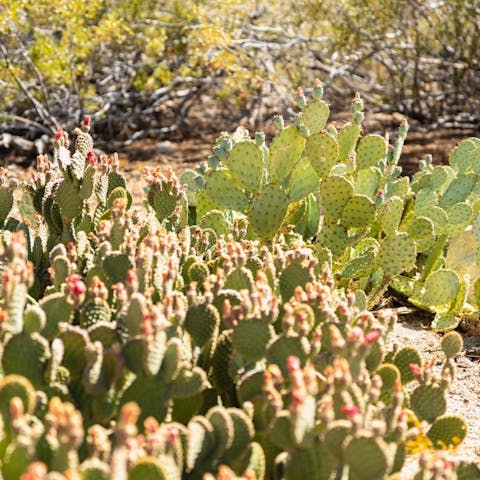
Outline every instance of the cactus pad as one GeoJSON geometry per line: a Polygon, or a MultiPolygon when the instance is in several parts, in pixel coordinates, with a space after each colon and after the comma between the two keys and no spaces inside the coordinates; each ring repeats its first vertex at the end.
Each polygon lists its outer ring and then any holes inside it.
{"type": "Polygon", "coordinates": [[[288,197],[281,188],[274,184],[270,184],[265,186],[261,193],[252,199],[248,216],[251,225],[257,235],[262,238],[269,238],[274,236],[278,231],[286,214],[289,202],[288,197]]]}
{"type": "Polygon", "coordinates": [[[447,450],[458,446],[464,439],[467,433],[467,427],[463,418],[451,415],[446,415],[437,418],[427,433],[428,438],[432,441],[433,446],[437,449],[447,450]]]}
{"type": "Polygon", "coordinates": [[[379,135],[368,135],[363,138],[360,141],[357,148],[356,164],[358,169],[364,169],[378,164],[383,159],[386,154],[387,146],[385,139],[379,135]]]}
{"type": "Polygon", "coordinates": [[[273,140],[270,146],[270,152],[269,161],[272,180],[281,184],[290,174],[292,170],[301,157],[305,144],[305,140],[299,130],[294,126],[289,126],[281,131],[273,140]]]}
{"type": "Polygon", "coordinates": [[[339,176],[332,176],[325,179],[320,186],[320,196],[321,204],[324,210],[326,219],[331,220],[336,220],[340,218],[345,207],[354,194],[354,185],[344,178],[339,176]]]}
{"type": "Polygon", "coordinates": [[[306,155],[316,173],[320,178],[324,178],[328,176],[333,166],[339,162],[338,145],[335,139],[331,136],[325,133],[319,133],[310,136],[306,141],[305,150],[306,155]]]}
{"type": "Polygon", "coordinates": [[[416,258],[416,247],[414,242],[410,239],[406,233],[400,233],[393,237],[388,237],[384,239],[380,246],[379,254],[377,258],[383,270],[386,277],[395,276],[407,270],[409,270],[414,266],[416,258]]]}
{"type": "Polygon", "coordinates": [[[2,358],[3,373],[6,375],[11,374],[16,374],[21,375],[29,379],[36,388],[40,388],[44,383],[44,372],[46,364],[50,357],[50,351],[48,343],[45,339],[38,334],[29,335],[24,333],[21,333],[10,338],[4,347],[2,358]]]}
{"type": "Polygon", "coordinates": [[[407,346],[408,347],[404,347],[397,352],[393,358],[393,364],[396,365],[399,370],[401,378],[401,384],[406,385],[414,380],[414,376],[410,368],[411,364],[419,366],[422,365],[422,359],[419,353],[415,348],[407,346]]]}
{"type": "Polygon", "coordinates": [[[236,351],[247,361],[254,362],[264,357],[267,344],[270,342],[274,335],[274,331],[270,325],[259,320],[241,320],[235,327],[233,331],[232,338],[233,345],[236,351]]]}
{"type": "Polygon", "coordinates": [[[319,182],[319,180],[316,173],[308,159],[303,157],[292,172],[287,189],[288,195],[291,201],[298,201],[309,195],[317,190],[319,182]]]}
{"type": "Polygon", "coordinates": [[[342,161],[346,161],[354,150],[358,140],[360,133],[361,127],[356,123],[349,123],[340,130],[337,138],[339,147],[339,156],[342,161]]]}
{"type": "Polygon", "coordinates": [[[264,175],[264,163],[262,150],[252,141],[242,141],[235,144],[228,154],[225,163],[229,169],[233,177],[243,188],[249,192],[259,192],[261,188],[262,182],[264,175]]]}
{"type": "Polygon", "coordinates": [[[311,134],[315,134],[323,130],[325,126],[330,114],[330,110],[328,106],[325,102],[321,100],[317,100],[312,102],[305,107],[302,113],[301,117],[304,125],[309,130],[311,134]]]}
{"type": "Polygon", "coordinates": [[[433,222],[429,219],[425,217],[418,217],[413,220],[413,222],[408,226],[407,231],[410,237],[415,243],[417,248],[417,252],[421,253],[427,251],[433,244],[435,239],[434,232],[434,226],[433,222]]]}
{"type": "Polygon", "coordinates": [[[344,225],[350,228],[363,228],[369,226],[375,221],[376,211],[374,203],[366,196],[362,195],[355,195],[349,199],[343,210],[341,217],[341,220],[344,225]]]}
{"type": "Polygon", "coordinates": [[[388,453],[387,446],[379,439],[364,437],[353,437],[345,447],[343,459],[350,466],[350,478],[353,480],[379,480],[384,479],[391,463],[388,453]]]}
{"type": "Polygon", "coordinates": [[[474,186],[476,181],[477,175],[469,173],[471,174],[460,175],[453,180],[441,198],[439,206],[442,207],[446,207],[451,206],[457,203],[464,201],[470,193],[474,186]]]}
{"type": "Polygon", "coordinates": [[[197,345],[202,346],[213,336],[215,335],[218,330],[220,322],[220,317],[217,309],[213,305],[207,304],[197,304],[199,305],[192,306],[188,309],[184,324],[185,328],[195,341],[197,345]]]}
{"type": "Polygon", "coordinates": [[[460,288],[460,280],[457,273],[453,270],[443,269],[435,271],[430,275],[427,278],[425,282],[425,292],[422,299],[423,302],[429,305],[441,305],[453,302],[458,293],[460,288]]]}
{"type": "Polygon", "coordinates": [[[202,229],[210,228],[218,235],[228,235],[231,231],[232,227],[230,223],[225,217],[224,211],[216,210],[210,210],[201,217],[199,224],[202,229]]]}
{"type": "Polygon", "coordinates": [[[420,420],[425,420],[430,423],[434,422],[436,418],[444,414],[446,410],[446,405],[445,392],[442,388],[432,385],[421,385],[413,391],[410,397],[410,407],[420,420]]]}
{"type": "Polygon", "coordinates": [[[288,376],[287,363],[288,356],[295,356],[299,358],[302,367],[304,366],[306,359],[306,354],[305,347],[300,338],[301,337],[294,337],[280,336],[269,344],[267,348],[267,362],[277,364],[282,371],[283,375],[288,376]]]}
{"type": "Polygon", "coordinates": [[[239,210],[245,210],[248,206],[249,200],[248,196],[244,190],[234,183],[233,177],[227,169],[216,169],[208,173],[206,184],[206,190],[208,195],[214,203],[224,208],[239,210]]]}
{"type": "Polygon", "coordinates": [[[5,221],[9,214],[13,206],[14,200],[13,192],[11,190],[4,187],[0,187],[0,227],[4,226],[5,221]]]}
{"type": "Polygon", "coordinates": [[[396,234],[402,218],[404,207],[404,202],[400,197],[394,196],[385,201],[380,211],[380,221],[382,229],[387,236],[394,237],[396,234]]]}
{"type": "Polygon", "coordinates": [[[443,352],[448,359],[452,359],[459,355],[463,348],[463,338],[459,333],[455,331],[447,332],[443,337],[441,341],[441,347],[443,352]]]}

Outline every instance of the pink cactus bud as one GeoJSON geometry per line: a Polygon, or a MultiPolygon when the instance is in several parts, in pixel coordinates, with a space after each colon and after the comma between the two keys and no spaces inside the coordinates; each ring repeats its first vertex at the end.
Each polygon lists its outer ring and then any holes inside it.
{"type": "Polygon", "coordinates": [[[377,341],[381,334],[379,330],[371,330],[365,334],[364,340],[367,345],[371,344],[377,341]]]}
{"type": "Polygon", "coordinates": [[[360,413],[360,411],[358,407],[354,405],[343,405],[341,408],[341,412],[345,415],[349,417],[352,417],[360,413]]]}
{"type": "Polygon", "coordinates": [[[85,126],[89,126],[91,123],[91,117],[89,115],[85,115],[84,118],[83,123],[85,126]]]}
{"type": "Polygon", "coordinates": [[[409,367],[410,371],[415,375],[419,375],[421,374],[421,370],[419,366],[417,364],[411,363],[410,362],[409,367]]]}
{"type": "Polygon", "coordinates": [[[287,359],[287,369],[290,373],[291,372],[297,371],[301,369],[301,366],[299,358],[295,356],[289,356],[287,359]]]}
{"type": "Polygon", "coordinates": [[[93,166],[97,165],[98,161],[98,157],[97,156],[94,152],[90,151],[88,152],[87,152],[86,156],[90,164],[93,166]]]}
{"type": "Polygon", "coordinates": [[[55,139],[58,141],[63,138],[63,133],[64,135],[63,128],[62,130],[61,128],[57,130],[55,134],[55,139]]]}

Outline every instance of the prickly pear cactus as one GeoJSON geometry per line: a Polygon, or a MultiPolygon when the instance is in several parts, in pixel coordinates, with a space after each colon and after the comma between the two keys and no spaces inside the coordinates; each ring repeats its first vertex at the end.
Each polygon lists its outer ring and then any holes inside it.
{"type": "Polygon", "coordinates": [[[448,411],[447,392],[455,375],[455,360],[464,346],[459,334],[450,331],[439,342],[443,358],[425,359],[413,347],[393,345],[389,337],[397,317],[392,310],[367,311],[379,303],[388,286],[398,290],[417,306],[433,312],[435,328],[449,329],[467,312],[478,313],[480,285],[470,264],[476,265],[480,225],[478,214],[480,160],[478,140],[469,139],[452,151],[449,166],[434,167],[426,159],[412,181],[400,175],[398,162],[407,127],[402,123],[395,145],[376,134],[362,135],[363,103],[357,95],[352,105],[352,120],[343,126],[328,125],[329,108],[316,81],[310,103],[300,88],[296,101],[301,111],[291,126],[276,118],[277,134],[269,144],[261,132],[253,140],[245,129],[220,136],[207,162],[185,173],[180,182],[173,172],[147,171],[144,210],[136,210],[117,156],[94,155],[90,116],[78,128],[72,152],[66,132],[56,134],[53,160],[40,155],[37,170],[12,214],[13,183],[0,171],[0,474],[1,478],[199,479],[369,479],[398,478],[408,457],[422,454],[416,478],[430,478],[441,467],[444,478],[480,479],[477,465],[463,461],[440,462],[444,449],[451,453],[466,437],[465,421],[448,411]]]}

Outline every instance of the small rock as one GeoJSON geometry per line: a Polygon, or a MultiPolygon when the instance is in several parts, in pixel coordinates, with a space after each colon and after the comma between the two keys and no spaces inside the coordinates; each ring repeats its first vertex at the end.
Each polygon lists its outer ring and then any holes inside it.
{"type": "Polygon", "coordinates": [[[176,147],[175,146],[172,142],[168,141],[161,141],[163,142],[158,142],[155,147],[156,152],[162,154],[167,154],[165,155],[171,154],[175,151],[176,147]]]}

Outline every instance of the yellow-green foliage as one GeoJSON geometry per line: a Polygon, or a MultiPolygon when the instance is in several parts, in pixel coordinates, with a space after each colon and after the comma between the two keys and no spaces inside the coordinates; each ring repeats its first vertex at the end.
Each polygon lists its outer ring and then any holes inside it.
{"type": "MultiPolygon", "coordinates": [[[[107,92],[135,90],[147,96],[159,88],[186,78],[203,79],[216,90],[213,95],[244,106],[265,84],[291,88],[315,76],[334,81],[341,89],[352,82],[340,83],[346,74],[355,74],[360,83],[354,87],[361,90],[363,81],[371,96],[376,94],[379,101],[401,102],[409,108],[408,100],[447,91],[459,109],[476,108],[463,102],[466,95],[475,96],[473,75],[480,35],[475,20],[478,16],[474,2],[459,0],[444,3],[383,0],[326,0],[321,2],[310,0],[261,0],[246,2],[238,0],[43,0],[0,0],[0,109],[8,111],[28,94],[48,107],[55,105],[65,106],[65,89],[75,100],[77,109],[100,110],[106,101],[100,98],[107,92]]],[[[436,102],[424,115],[439,116],[446,104],[436,102]]],[[[418,100],[411,108],[418,108],[418,100]]]]}

